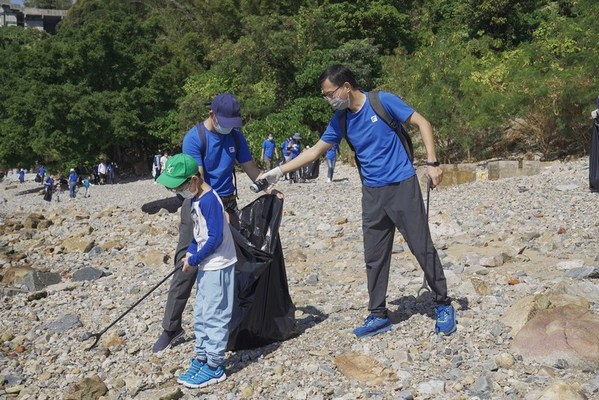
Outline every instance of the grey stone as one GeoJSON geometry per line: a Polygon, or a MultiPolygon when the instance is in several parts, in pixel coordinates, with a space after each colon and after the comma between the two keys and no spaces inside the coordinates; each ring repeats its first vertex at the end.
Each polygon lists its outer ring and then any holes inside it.
{"type": "Polygon", "coordinates": [[[78,270],[73,274],[72,281],[92,281],[100,278],[104,275],[104,271],[97,269],[93,267],[85,267],[78,270]]]}
{"type": "Polygon", "coordinates": [[[51,272],[45,272],[33,271],[24,276],[21,282],[28,290],[32,292],[39,291],[45,288],[50,285],[56,284],[61,282],[61,278],[60,274],[51,272]]]}
{"type": "Polygon", "coordinates": [[[474,393],[480,396],[489,395],[493,390],[493,384],[490,378],[486,376],[481,376],[476,380],[472,389],[474,393]]]}
{"type": "Polygon", "coordinates": [[[572,278],[577,279],[595,279],[599,278],[599,267],[576,267],[566,271],[565,275],[572,278]]]}
{"type": "Polygon", "coordinates": [[[60,318],[46,325],[47,329],[53,332],[61,332],[80,327],[83,326],[77,315],[71,314],[66,314],[60,318]]]}

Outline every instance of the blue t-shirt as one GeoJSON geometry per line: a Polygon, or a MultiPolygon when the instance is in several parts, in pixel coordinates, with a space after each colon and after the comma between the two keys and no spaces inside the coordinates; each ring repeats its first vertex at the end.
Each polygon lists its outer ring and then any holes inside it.
{"type": "Polygon", "coordinates": [[[338,144],[334,144],[326,153],[326,159],[332,160],[336,160],[337,153],[338,149],[338,144]]]}
{"type": "Polygon", "coordinates": [[[290,143],[290,147],[291,147],[290,151],[290,155],[293,160],[295,158],[300,154],[301,150],[301,145],[298,141],[292,140],[290,143]]]}
{"type": "Polygon", "coordinates": [[[267,139],[263,142],[262,147],[264,150],[264,156],[270,158],[272,158],[274,154],[274,150],[276,145],[274,140],[267,139]]]}
{"type": "Polygon", "coordinates": [[[76,183],[78,178],[78,176],[76,172],[70,172],[68,179],[69,183],[76,183]]]}
{"type": "Polygon", "coordinates": [[[241,131],[234,129],[227,136],[209,131],[204,125],[206,136],[205,159],[202,161],[201,145],[197,124],[186,133],[183,141],[182,148],[182,152],[191,156],[195,159],[199,166],[203,167],[204,171],[204,180],[221,196],[228,196],[234,193],[235,189],[233,181],[233,176],[235,161],[236,160],[241,164],[252,160],[252,156],[245,138],[241,131]],[[240,148],[236,150],[236,142],[233,135],[237,135],[240,148]]]}
{"type": "MultiPolygon", "coordinates": [[[[329,144],[340,144],[343,135],[339,123],[339,116],[340,112],[346,112],[346,118],[348,137],[354,148],[360,164],[364,185],[370,187],[380,187],[403,181],[415,175],[415,170],[398,136],[392,128],[376,115],[369,102],[367,92],[365,103],[356,114],[349,110],[337,111],[320,139],[329,144]]],[[[386,92],[379,92],[381,103],[391,118],[404,122],[409,119],[415,111],[397,96],[386,92]]]]}
{"type": "Polygon", "coordinates": [[[283,157],[289,157],[290,153],[288,149],[289,140],[285,140],[281,145],[281,146],[283,157]]]}

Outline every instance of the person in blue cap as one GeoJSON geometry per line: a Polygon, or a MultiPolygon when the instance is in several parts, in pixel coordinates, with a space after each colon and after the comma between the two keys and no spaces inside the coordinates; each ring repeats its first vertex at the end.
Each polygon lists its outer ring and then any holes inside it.
{"type": "MultiPolygon", "coordinates": [[[[328,126],[318,142],[288,163],[267,172],[262,176],[271,184],[276,183],[283,175],[315,160],[345,137],[339,118],[345,117],[347,139],[354,147],[362,182],[362,225],[365,263],[369,298],[368,315],[363,324],[354,329],[353,333],[359,338],[371,336],[390,330],[392,326],[386,305],[386,299],[394,235],[396,228],[400,231],[423,270],[435,303],[435,333],[439,335],[450,335],[456,331],[456,315],[447,292],[446,278],[439,258],[431,239],[421,191],[413,164],[400,139],[391,126],[378,116],[371,105],[367,92],[360,90],[353,72],[344,66],[337,64],[326,69],[320,76],[319,83],[324,98],[336,111],[328,126]]],[[[408,123],[419,129],[427,155],[427,173],[434,187],[440,184],[443,174],[436,157],[432,125],[424,117],[409,106],[398,96],[385,92],[378,92],[379,99],[390,116],[397,121],[408,123]]]]}
{"type": "MultiPolygon", "coordinates": [[[[204,180],[218,194],[227,212],[231,226],[238,227],[236,186],[235,188],[234,170],[236,160],[252,181],[256,180],[261,172],[254,160],[241,129],[242,121],[240,105],[236,97],[228,93],[221,93],[213,99],[207,118],[190,129],[183,138],[182,153],[189,155],[197,162],[199,170],[204,180]]],[[[182,327],[182,315],[195,281],[195,275],[178,269],[173,276],[167,298],[162,325],[163,331],[151,350],[156,353],[178,343],[185,333],[182,327]]],[[[180,266],[193,236],[193,226],[190,216],[191,201],[184,200],[181,209],[181,220],[179,230],[179,239],[175,255],[175,265],[180,266]]]]}

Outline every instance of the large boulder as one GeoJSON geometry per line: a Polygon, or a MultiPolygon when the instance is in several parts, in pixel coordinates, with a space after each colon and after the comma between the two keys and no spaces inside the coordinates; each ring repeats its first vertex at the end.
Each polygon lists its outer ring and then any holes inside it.
{"type": "Polygon", "coordinates": [[[536,315],[524,325],[515,337],[512,343],[512,349],[526,360],[554,365],[560,360],[565,360],[570,365],[583,367],[590,364],[597,365],[599,361],[599,317],[591,312],[588,308],[570,304],[550,309],[537,311],[536,315]]]}

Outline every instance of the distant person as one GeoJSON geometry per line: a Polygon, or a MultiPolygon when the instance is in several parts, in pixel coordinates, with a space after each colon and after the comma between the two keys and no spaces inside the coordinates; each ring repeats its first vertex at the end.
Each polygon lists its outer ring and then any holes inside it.
{"type": "Polygon", "coordinates": [[[85,190],[84,194],[84,198],[88,198],[90,195],[90,189],[91,185],[90,180],[88,176],[85,176],[82,181],[82,184],[85,190]]]}
{"type": "Polygon", "coordinates": [[[20,184],[24,183],[25,179],[25,172],[21,167],[18,172],[18,178],[20,184]]]}
{"type": "MultiPolygon", "coordinates": [[[[289,153],[289,161],[295,159],[301,152],[301,133],[295,133],[291,138],[287,145],[289,153]]],[[[299,170],[296,170],[289,173],[289,183],[296,183],[303,182],[303,180],[300,176],[299,170]]]]}
{"type": "MultiPolygon", "coordinates": [[[[284,173],[293,171],[315,160],[345,137],[355,150],[362,182],[362,227],[364,246],[364,253],[369,299],[368,308],[369,314],[362,325],[352,331],[359,338],[375,335],[390,330],[392,326],[386,303],[391,259],[395,230],[399,229],[424,272],[435,303],[435,333],[439,335],[449,335],[456,331],[456,315],[447,292],[446,278],[437,252],[430,236],[423,199],[415,169],[401,140],[392,128],[374,113],[367,92],[360,90],[353,72],[342,65],[333,65],[324,71],[320,77],[319,82],[323,97],[336,111],[320,140],[312,147],[290,162],[263,174],[270,184],[276,183],[284,173]],[[346,136],[343,131],[342,124],[346,127],[346,136]]],[[[411,124],[419,129],[427,154],[427,173],[434,187],[440,184],[443,174],[436,157],[432,125],[427,120],[396,95],[385,92],[378,92],[379,98],[387,111],[394,120],[411,124]]]]}
{"type": "Polygon", "coordinates": [[[54,188],[54,180],[51,176],[47,176],[44,182],[44,192],[45,190],[44,196],[44,200],[50,202],[51,202],[54,188]]]}
{"type": "Polygon", "coordinates": [[[161,172],[164,171],[166,163],[169,157],[168,152],[165,151],[161,157],[160,160],[160,170],[161,172]]]}
{"type": "Polygon", "coordinates": [[[76,198],[76,187],[78,179],[78,174],[76,173],[74,168],[71,168],[68,177],[69,195],[70,199],[72,199],[76,198]]]}
{"type": "Polygon", "coordinates": [[[277,150],[276,147],[276,143],[273,137],[273,133],[270,133],[267,138],[262,144],[261,157],[262,161],[264,162],[265,170],[270,170],[272,166],[272,161],[274,157],[276,160],[276,154],[277,150]]]}
{"type": "Polygon", "coordinates": [[[46,170],[44,166],[40,166],[38,169],[39,183],[40,181],[43,186],[45,183],[45,178],[46,170]]]}
{"type": "Polygon", "coordinates": [[[325,156],[327,163],[328,168],[327,175],[327,182],[332,184],[333,180],[334,171],[336,164],[336,162],[337,154],[339,150],[339,146],[338,144],[334,144],[331,148],[326,151],[326,155],[325,156]]]}
{"type": "Polygon", "coordinates": [[[108,162],[106,166],[107,176],[107,183],[110,184],[114,184],[115,173],[114,169],[114,165],[112,162],[108,162]]]}
{"type": "Polygon", "coordinates": [[[599,192],[599,97],[596,98],[596,109],[591,112],[591,117],[593,121],[591,136],[591,145],[589,159],[589,185],[590,191],[595,193],[599,192]]]}
{"type": "Polygon", "coordinates": [[[102,185],[106,183],[107,179],[107,166],[105,162],[103,161],[98,164],[98,166],[99,184],[102,185]]]}
{"type": "Polygon", "coordinates": [[[153,177],[155,181],[159,176],[161,172],[161,162],[162,154],[160,148],[157,153],[153,156],[152,169],[152,177],[153,177]]]}
{"type": "Polygon", "coordinates": [[[99,171],[98,173],[99,164],[95,164],[92,168],[93,182],[96,186],[97,185],[99,184],[99,171]]]}
{"type": "Polygon", "coordinates": [[[157,182],[191,201],[190,215],[193,225],[193,237],[182,260],[182,272],[195,276],[196,288],[196,298],[194,308],[195,353],[192,359],[190,368],[176,380],[188,388],[198,388],[221,382],[226,379],[224,367],[225,352],[229,335],[229,326],[232,316],[234,301],[235,264],[237,260],[235,246],[224,207],[219,195],[204,181],[199,171],[197,162],[191,156],[184,154],[177,154],[167,161],[157,182]]]}

